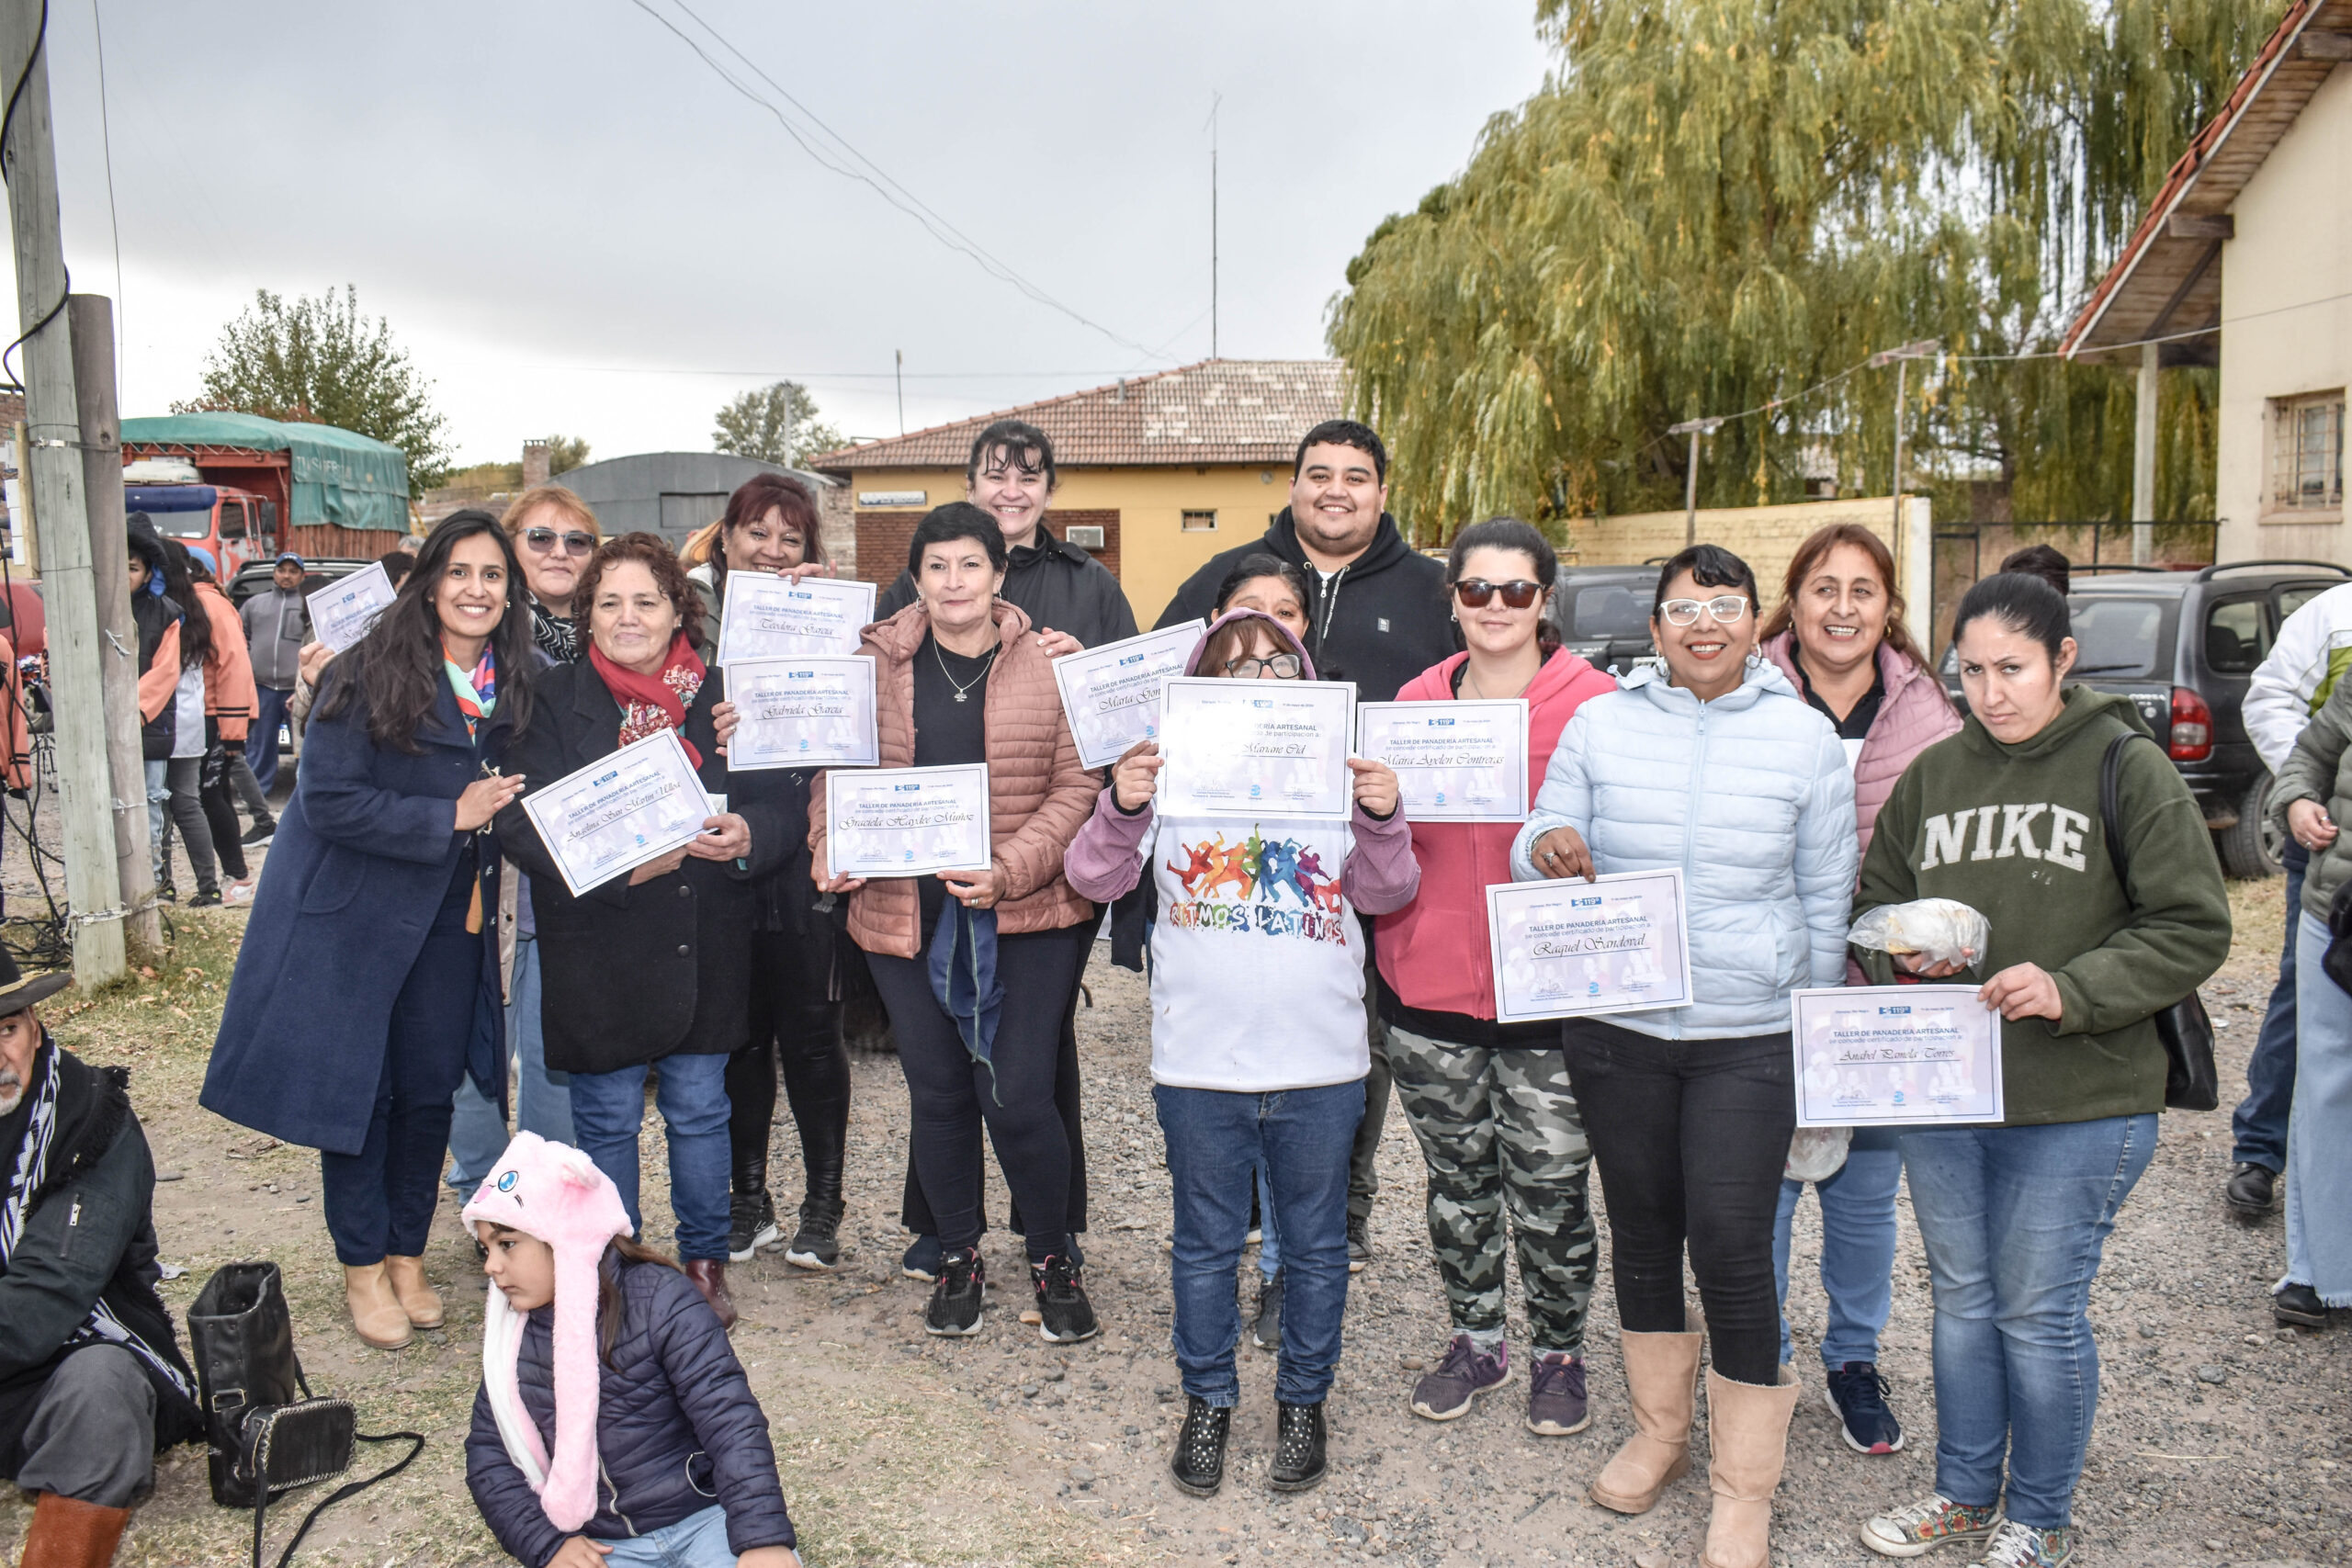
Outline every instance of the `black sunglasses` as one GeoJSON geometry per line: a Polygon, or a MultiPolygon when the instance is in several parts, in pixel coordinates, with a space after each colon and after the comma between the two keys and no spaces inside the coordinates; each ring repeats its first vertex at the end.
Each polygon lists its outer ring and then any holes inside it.
{"type": "Polygon", "coordinates": [[[1517,580],[1498,585],[1480,580],[1464,580],[1454,584],[1453,592],[1463,604],[1472,608],[1484,608],[1498,592],[1507,607],[1515,610],[1522,610],[1536,603],[1544,592],[1541,584],[1524,580],[1517,580]]]}

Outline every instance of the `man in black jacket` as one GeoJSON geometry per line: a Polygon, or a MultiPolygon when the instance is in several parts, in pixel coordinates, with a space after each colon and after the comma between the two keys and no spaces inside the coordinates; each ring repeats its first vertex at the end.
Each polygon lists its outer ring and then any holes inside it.
{"type": "MultiPolygon", "coordinates": [[[[1307,650],[1321,679],[1354,682],[1359,701],[1391,702],[1403,685],[1461,648],[1447,600],[1443,565],[1411,549],[1385,507],[1386,452],[1376,432],[1357,422],[1333,419],[1315,426],[1302,438],[1295,455],[1290,502],[1260,540],[1220,553],[1189,578],[1159,618],[1158,627],[1214,616],[1217,591],[1233,567],[1247,554],[1268,552],[1299,568],[1309,587],[1307,650]]],[[[1365,1082],[1365,1107],[1351,1156],[1348,1228],[1351,1270],[1362,1269],[1369,1257],[1368,1217],[1378,1187],[1374,1163],[1391,1093],[1385,1031],[1376,1013],[1377,975],[1367,956],[1366,996],[1372,1067],[1365,1082]]]]}
{"type": "Polygon", "coordinates": [[[160,1273],[152,1210],[153,1169],[144,1135],[128,1102],[126,1068],[91,1068],[47,1037],[33,1005],[69,983],[65,975],[23,978],[12,957],[0,949],[0,1476],[39,1495],[23,1560],[64,1568],[101,1568],[112,1559],[133,1504],[151,1487],[154,1452],[201,1434],[195,1381],[176,1345],[173,1321],[154,1290],[160,1273]]]}

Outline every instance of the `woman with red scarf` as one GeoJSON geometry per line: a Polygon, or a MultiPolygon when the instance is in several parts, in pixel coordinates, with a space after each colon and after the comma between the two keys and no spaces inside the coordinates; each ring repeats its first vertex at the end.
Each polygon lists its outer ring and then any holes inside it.
{"type": "Polygon", "coordinates": [[[724,802],[692,845],[573,897],[519,801],[496,822],[502,852],[530,874],[543,973],[541,1017],[548,1068],[571,1074],[573,1122],[580,1147],[612,1179],[639,1230],[639,1135],[649,1065],[661,1062],[657,1102],[666,1128],[678,1257],[725,1325],[736,1319],[725,1281],[729,1215],[729,1107],[723,1081],[728,1057],[746,1033],[754,879],[774,868],[791,847],[767,776],[750,773],[731,782],[711,715],[724,693],[695,647],[702,624],[701,602],[667,544],[652,534],[629,533],[603,544],[581,575],[572,604],[585,616],[586,657],[540,673],[532,720],[507,754],[509,770],[526,775],[525,796],[662,729],[676,730],[707,792],[724,802]]]}

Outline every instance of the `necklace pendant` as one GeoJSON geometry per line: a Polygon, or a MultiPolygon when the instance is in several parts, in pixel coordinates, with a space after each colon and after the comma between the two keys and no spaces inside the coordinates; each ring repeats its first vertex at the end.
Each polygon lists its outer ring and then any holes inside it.
{"type": "Polygon", "coordinates": [[[962,691],[958,691],[954,694],[954,700],[959,704],[967,702],[967,694],[962,691]]]}

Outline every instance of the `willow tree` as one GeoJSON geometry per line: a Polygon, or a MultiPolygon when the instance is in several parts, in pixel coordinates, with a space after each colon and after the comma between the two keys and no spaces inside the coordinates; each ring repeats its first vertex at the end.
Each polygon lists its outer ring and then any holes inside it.
{"type": "Polygon", "coordinates": [[[1329,329],[1361,412],[1378,423],[1394,450],[1400,512],[1430,525],[1502,510],[1551,518],[1679,504],[1688,446],[1667,429],[1680,420],[1765,410],[1725,424],[1703,443],[1699,493],[1709,505],[1795,498],[1815,462],[1874,488],[1891,482],[1893,371],[1863,371],[1815,389],[1880,350],[1922,337],[1940,340],[1948,357],[1912,375],[1909,436],[1931,474],[1991,473],[2017,492],[2078,517],[2111,513],[2129,462],[2106,457],[2118,412],[2111,372],[1984,359],[2046,347],[2268,24],[2235,0],[1542,0],[1537,19],[1558,59],[1540,93],[1488,123],[1464,172],[1380,225],[1351,265],[1329,329]],[[2043,452],[2067,454],[2066,478],[2038,466],[2043,452]]]}

